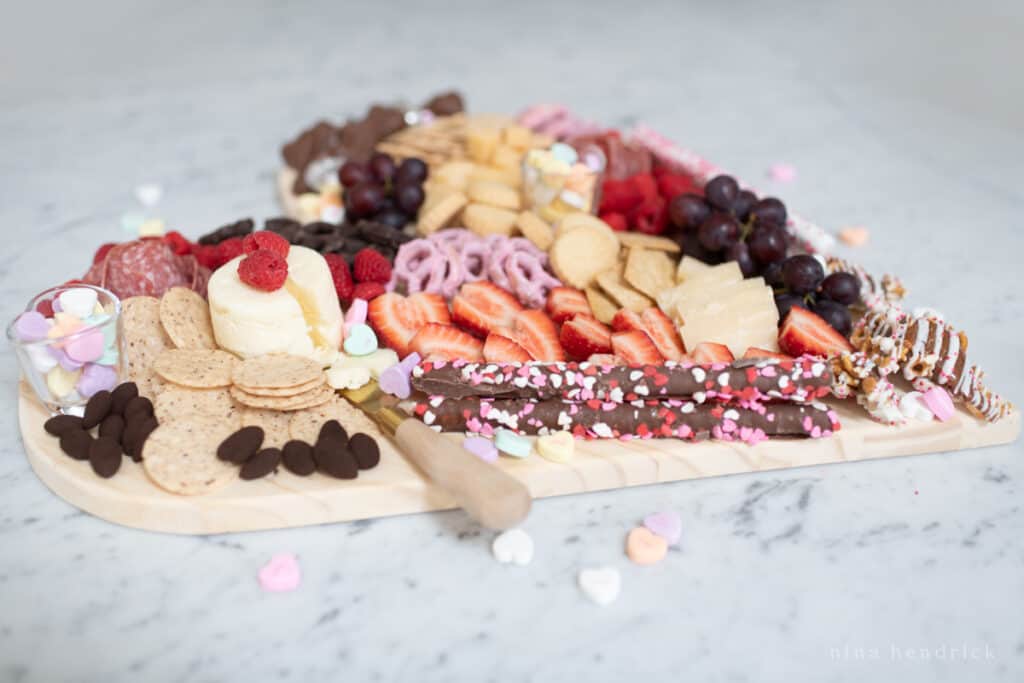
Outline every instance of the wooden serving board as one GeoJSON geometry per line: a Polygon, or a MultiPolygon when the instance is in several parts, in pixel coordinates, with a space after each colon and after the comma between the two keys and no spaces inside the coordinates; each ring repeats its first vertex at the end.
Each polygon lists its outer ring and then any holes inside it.
{"type": "MultiPolygon", "coordinates": [[[[185,534],[208,534],[301,526],[454,508],[452,498],[431,484],[397,452],[388,440],[381,436],[382,463],[375,469],[362,472],[355,481],[341,481],[320,475],[300,478],[284,470],[260,481],[239,481],[210,495],[196,497],[174,496],[149,482],[142,468],[126,458],[120,470],[111,480],[97,477],[86,462],[72,460],[59,449],[57,439],[44,432],[42,425],[50,415],[22,383],[19,398],[19,423],[29,462],[42,481],[65,501],[102,519],[139,529],[185,534]]],[[[892,428],[870,421],[856,405],[833,400],[844,427],[829,439],[773,439],[753,446],[721,441],[690,443],[672,439],[577,441],[576,453],[570,464],[555,464],[536,455],[521,460],[502,456],[499,465],[524,482],[536,498],[740,473],[975,448],[1012,442],[1019,435],[1021,423],[1018,409],[996,424],[986,424],[961,411],[949,422],[914,423],[892,428]]],[[[447,435],[457,449],[463,436],[447,435]]]]}

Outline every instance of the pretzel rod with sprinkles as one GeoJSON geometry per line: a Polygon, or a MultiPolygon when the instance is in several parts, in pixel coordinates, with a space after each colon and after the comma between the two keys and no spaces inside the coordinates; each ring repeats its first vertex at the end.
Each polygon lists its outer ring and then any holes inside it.
{"type": "Polygon", "coordinates": [[[772,436],[820,437],[829,436],[840,428],[838,417],[827,405],[817,402],[804,404],[744,402],[736,404],[695,402],[670,399],[618,403],[598,401],[568,402],[559,400],[501,399],[491,400],[475,398],[454,399],[441,396],[432,396],[415,404],[413,411],[425,424],[441,431],[468,432],[490,436],[500,427],[528,435],[543,435],[567,430],[578,438],[677,438],[691,440],[708,438],[756,443],[772,436]]]}
{"type": "Polygon", "coordinates": [[[806,402],[829,395],[832,374],[827,364],[819,359],[806,356],[791,360],[760,359],[701,365],[671,362],[633,367],[602,365],[591,363],[519,363],[425,362],[412,369],[412,386],[425,394],[453,397],[556,399],[575,401],[597,400],[618,403],[651,398],[685,398],[699,404],[709,400],[779,400],[806,402]]]}

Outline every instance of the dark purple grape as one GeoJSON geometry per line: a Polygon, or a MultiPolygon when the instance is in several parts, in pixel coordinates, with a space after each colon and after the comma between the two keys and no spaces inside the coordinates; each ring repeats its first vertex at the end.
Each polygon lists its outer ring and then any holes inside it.
{"type": "Polygon", "coordinates": [[[383,187],[373,182],[362,182],[346,190],[345,203],[346,212],[354,218],[371,216],[381,209],[385,200],[385,193],[383,187]]]}
{"type": "Polygon", "coordinates": [[[695,230],[707,219],[711,210],[704,198],[699,195],[691,193],[686,193],[673,198],[670,202],[668,208],[669,219],[674,226],[682,230],[695,230]]]}
{"type": "Polygon", "coordinates": [[[827,276],[821,283],[821,293],[829,299],[844,305],[850,305],[858,301],[860,294],[860,281],[855,275],[845,272],[836,272],[827,276]]]}
{"type": "Polygon", "coordinates": [[[750,211],[751,215],[754,219],[756,225],[770,225],[778,227],[786,226],[787,212],[785,206],[779,199],[772,197],[768,197],[758,201],[750,211]]]}
{"type": "Polygon", "coordinates": [[[775,295],[775,303],[778,311],[780,324],[785,318],[789,311],[794,305],[806,309],[806,305],[802,297],[792,294],[784,293],[775,295]]]}
{"type": "Polygon", "coordinates": [[[410,157],[402,161],[397,170],[394,177],[394,181],[396,185],[403,184],[421,184],[427,179],[428,173],[428,166],[419,158],[410,157]]]}
{"type": "Polygon", "coordinates": [[[769,226],[760,226],[755,228],[748,239],[751,254],[761,265],[779,261],[785,258],[787,249],[787,239],[783,229],[769,226]]]}
{"type": "Polygon", "coordinates": [[[420,207],[424,201],[425,195],[421,185],[413,183],[395,185],[394,196],[396,206],[410,216],[415,216],[420,207]]]}
{"type": "Polygon", "coordinates": [[[774,261],[763,267],[762,276],[767,285],[775,289],[780,289],[784,286],[782,272],[782,261],[774,261]]]}
{"type": "Polygon", "coordinates": [[[409,222],[410,218],[406,213],[398,209],[390,208],[379,212],[374,215],[372,219],[374,221],[397,229],[401,229],[409,222]]]}
{"type": "Polygon", "coordinates": [[[697,259],[705,263],[714,265],[722,262],[722,258],[720,253],[707,250],[700,242],[697,232],[693,231],[687,231],[678,236],[677,240],[680,245],[683,254],[697,259]]]}
{"type": "Polygon", "coordinates": [[[820,262],[812,256],[807,254],[799,254],[789,257],[783,264],[783,278],[785,286],[791,293],[801,295],[816,291],[824,278],[824,271],[820,262]]]}
{"type": "Polygon", "coordinates": [[[339,170],[339,180],[344,187],[352,187],[359,183],[372,180],[372,175],[368,167],[364,164],[352,161],[346,161],[339,170]]]}
{"type": "Polygon", "coordinates": [[[720,251],[738,240],[740,233],[740,227],[734,218],[724,213],[712,213],[701,225],[698,232],[698,236],[702,245],[707,249],[713,251],[720,251]]]}
{"type": "Polygon", "coordinates": [[[757,265],[751,256],[748,246],[745,242],[738,241],[728,246],[725,252],[725,259],[728,261],[736,261],[739,266],[742,273],[745,278],[754,276],[757,272],[757,265]]]}
{"type": "Polygon", "coordinates": [[[391,181],[395,174],[396,170],[396,166],[392,157],[387,154],[378,152],[371,157],[368,163],[369,168],[373,175],[379,182],[384,183],[391,181]]]}
{"type": "Polygon", "coordinates": [[[733,214],[737,217],[739,221],[745,223],[749,218],[750,211],[758,200],[755,194],[747,190],[743,190],[738,195],[736,200],[733,205],[733,214]]]}
{"type": "Polygon", "coordinates": [[[726,175],[720,175],[709,180],[705,186],[704,191],[705,197],[712,206],[724,211],[731,211],[740,191],[739,185],[733,177],[726,175]]]}
{"type": "Polygon", "coordinates": [[[852,330],[852,318],[849,309],[844,305],[828,299],[819,299],[811,306],[811,310],[822,318],[837,331],[844,336],[848,336],[852,330]]]}

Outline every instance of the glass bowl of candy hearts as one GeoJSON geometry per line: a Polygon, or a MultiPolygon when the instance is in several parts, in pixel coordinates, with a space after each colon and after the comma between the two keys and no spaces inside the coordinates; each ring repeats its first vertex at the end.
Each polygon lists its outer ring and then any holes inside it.
{"type": "Polygon", "coordinates": [[[566,214],[580,211],[592,213],[596,205],[600,177],[606,167],[606,160],[599,147],[591,145],[579,152],[569,144],[556,143],[547,149],[531,149],[522,161],[523,192],[527,205],[549,222],[556,222],[566,214]]]}
{"type": "Polygon", "coordinates": [[[25,379],[45,406],[53,412],[73,412],[97,392],[117,386],[119,373],[119,343],[118,323],[121,307],[119,300],[112,292],[82,283],[51,288],[37,295],[7,327],[7,337],[15,349],[25,379]]]}

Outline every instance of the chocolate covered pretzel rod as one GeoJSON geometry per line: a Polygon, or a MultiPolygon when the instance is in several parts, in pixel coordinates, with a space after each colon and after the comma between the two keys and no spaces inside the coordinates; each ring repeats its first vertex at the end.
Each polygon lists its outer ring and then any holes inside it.
{"type": "Polygon", "coordinates": [[[788,403],[764,404],[753,402],[740,404],[710,403],[700,404],[672,399],[614,403],[597,401],[571,402],[556,400],[452,398],[433,396],[416,404],[413,411],[425,424],[443,431],[470,432],[490,435],[499,427],[525,434],[542,435],[560,431],[570,431],[579,438],[678,438],[690,440],[708,438],[755,443],[772,436],[822,437],[840,429],[838,417],[828,406],[817,402],[804,404],[788,403]]]}
{"type": "Polygon", "coordinates": [[[662,364],[633,367],[577,363],[517,363],[425,362],[414,368],[411,379],[414,388],[430,395],[443,395],[454,398],[462,397],[552,399],[575,401],[597,400],[620,403],[649,398],[685,398],[699,404],[709,400],[759,400],[776,399],[799,402],[807,402],[827,395],[830,391],[831,373],[826,362],[810,357],[801,357],[793,360],[751,359],[730,363],[702,364],[666,362],[662,364]]]}

